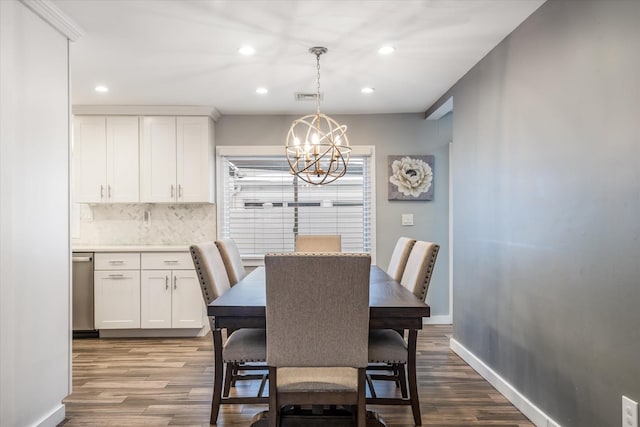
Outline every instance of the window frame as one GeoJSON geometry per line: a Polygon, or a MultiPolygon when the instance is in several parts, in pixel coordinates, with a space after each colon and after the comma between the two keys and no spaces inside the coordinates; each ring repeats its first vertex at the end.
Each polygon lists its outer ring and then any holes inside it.
{"type": "MultiPolygon", "coordinates": [[[[284,146],[228,146],[222,145],[216,147],[216,193],[215,197],[216,203],[216,235],[218,239],[222,237],[220,233],[223,228],[224,213],[223,210],[224,188],[223,184],[224,180],[224,176],[223,157],[230,156],[273,156],[284,155],[284,146]]],[[[358,156],[370,156],[370,172],[371,178],[370,182],[371,218],[370,230],[372,264],[376,264],[376,185],[377,177],[376,175],[375,146],[369,145],[357,145],[351,147],[351,154],[358,156]]],[[[245,266],[249,267],[264,266],[264,256],[254,257],[243,256],[242,259],[245,266]]]]}

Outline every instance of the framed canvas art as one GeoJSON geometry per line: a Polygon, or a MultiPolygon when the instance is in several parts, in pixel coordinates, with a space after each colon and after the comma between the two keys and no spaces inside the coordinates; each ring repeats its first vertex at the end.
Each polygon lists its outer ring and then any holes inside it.
{"type": "Polygon", "coordinates": [[[428,201],[433,200],[434,193],[433,182],[434,155],[390,155],[388,158],[388,200],[393,201],[399,200],[408,201],[428,201]]]}

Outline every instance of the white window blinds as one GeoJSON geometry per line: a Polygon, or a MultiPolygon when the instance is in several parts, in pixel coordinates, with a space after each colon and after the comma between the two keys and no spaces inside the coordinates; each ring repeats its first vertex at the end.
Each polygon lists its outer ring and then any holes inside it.
{"type": "Polygon", "coordinates": [[[283,155],[261,155],[219,154],[221,170],[219,174],[219,193],[220,237],[235,239],[243,258],[261,258],[266,252],[286,252],[294,250],[295,234],[340,234],[343,252],[372,252],[372,196],[371,155],[351,155],[347,174],[333,183],[322,186],[310,185],[290,174],[288,163],[283,155]]]}

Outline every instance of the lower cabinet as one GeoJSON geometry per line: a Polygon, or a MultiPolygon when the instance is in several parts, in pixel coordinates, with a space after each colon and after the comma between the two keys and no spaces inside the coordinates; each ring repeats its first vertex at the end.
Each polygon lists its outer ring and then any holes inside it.
{"type": "Polygon", "coordinates": [[[140,271],[114,270],[94,271],[95,329],[117,329],[140,328],[140,271]]]}
{"type": "Polygon", "coordinates": [[[94,287],[95,327],[100,330],[113,329],[199,329],[205,326],[206,313],[197,276],[189,252],[139,252],[137,253],[95,253],[94,287]]]}
{"type": "Polygon", "coordinates": [[[141,270],[141,299],[140,312],[142,328],[201,328],[203,324],[202,305],[203,305],[199,282],[194,270],[141,270]]]}

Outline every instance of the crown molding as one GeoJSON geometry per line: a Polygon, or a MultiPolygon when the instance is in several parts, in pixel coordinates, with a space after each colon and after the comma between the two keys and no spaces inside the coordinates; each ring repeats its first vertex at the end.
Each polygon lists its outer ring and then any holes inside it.
{"type": "Polygon", "coordinates": [[[63,35],[73,42],[81,38],[86,32],[73,20],[49,0],[20,0],[24,5],[30,9],[63,35]]]}
{"type": "Polygon", "coordinates": [[[209,116],[216,122],[222,114],[214,107],[200,106],[146,106],[124,105],[72,105],[72,113],[75,115],[121,115],[160,116],[164,115],[171,116],[209,116]]]}

